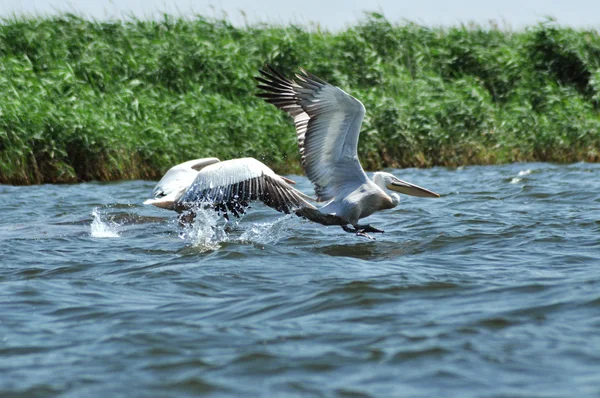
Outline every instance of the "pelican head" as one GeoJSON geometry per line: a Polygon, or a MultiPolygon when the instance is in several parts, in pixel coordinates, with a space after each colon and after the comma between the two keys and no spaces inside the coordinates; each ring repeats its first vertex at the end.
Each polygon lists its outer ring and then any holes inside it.
{"type": "Polygon", "coordinates": [[[420,197],[438,197],[441,195],[421,187],[399,179],[390,173],[384,172],[376,172],[373,176],[372,181],[382,189],[386,188],[393,191],[408,195],[420,197]]]}
{"type": "Polygon", "coordinates": [[[145,201],[144,204],[151,204],[157,207],[175,210],[175,203],[191,185],[197,176],[200,170],[207,166],[219,162],[219,158],[200,158],[182,163],[172,167],[167,172],[156,185],[153,192],[153,198],[145,201]]]}

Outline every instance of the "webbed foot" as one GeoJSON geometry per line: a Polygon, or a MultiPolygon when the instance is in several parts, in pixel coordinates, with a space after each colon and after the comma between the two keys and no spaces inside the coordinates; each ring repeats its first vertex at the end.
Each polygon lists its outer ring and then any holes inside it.
{"type": "Polygon", "coordinates": [[[195,220],[196,214],[196,213],[190,210],[191,211],[186,211],[179,214],[178,219],[180,227],[185,227],[185,226],[193,224],[195,220]]]}
{"type": "Polygon", "coordinates": [[[356,225],[355,227],[357,231],[367,232],[374,233],[384,233],[384,231],[376,228],[370,225],[356,225]]]}
{"type": "Polygon", "coordinates": [[[369,235],[363,231],[361,230],[359,230],[356,232],[356,236],[360,236],[365,237],[371,240],[376,240],[375,238],[369,235]]]}
{"type": "Polygon", "coordinates": [[[384,233],[384,231],[376,228],[370,225],[356,225],[352,226],[355,228],[352,228],[347,225],[343,225],[341,226],[343,230],[349,233],[354,233],[358,236],[366,237],[367,238],[372,240],[376,239],[367,234],[368,233],[384,233]]]}

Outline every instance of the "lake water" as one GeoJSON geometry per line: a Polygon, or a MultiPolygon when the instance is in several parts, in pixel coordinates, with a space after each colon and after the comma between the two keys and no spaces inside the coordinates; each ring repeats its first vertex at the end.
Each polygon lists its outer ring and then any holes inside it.
{"type": "MultiPolygon", "coordinates": [[[[581,163],[569,165],[525,163],[500,166],[393,170],[397,176],[441,193],[439,200],[404,197],[398,208],[373,215],[366,221],[386,231],[373,242],[344,232],[338,227],[324,227],[256,205],[240,222],[226,225],[211,213],[202,214],[194,227],[180,228],[174,213],[141,205],[155,184],[147,181],[18,187],[0,186],[0,397],[162,397],[167,396],[416,397],[598,397],[600,393],[600,165],[581,163]]],[[[304,192],[312,193],[305,177],[292,176],[304,192]]]]}

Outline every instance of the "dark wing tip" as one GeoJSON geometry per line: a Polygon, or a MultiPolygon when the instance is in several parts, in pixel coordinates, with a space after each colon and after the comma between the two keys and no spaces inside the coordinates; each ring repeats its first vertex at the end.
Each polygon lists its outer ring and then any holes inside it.
{"type": "MultiPolygon", "coordinates": [[[[288,84],[292,84],[294,81],[286,77],[280,72],[268,63],[265,63],[262,69],[259,69],[259,73],[268,78],[277,81],[277,80],[282,81],[288,84]]],[[[328,84],[324,80],[309,72],[305,69],[303,67],[299,67],[300,72],[302,77],[307,78],[321,84],[328,84]]],[[[255,78],[258,80],[258,77],[255,78]]]]}
{"type": "Polygon", "coordinates": [[[315,75],[305,70],[304,68],[300,67],[299,69],[302,74],[304,77],[309,79],[322,85],[327,85],[328,83],[315,75]]]}
{"type": "Polygon", "coordinates": [[[286,77],[280,72],[269,64],[265,62],[264,68],[258,71],[263,75],[276,82],[282,83],[287,86],[288,85],[293,85],[294,81],[286,77]]]}

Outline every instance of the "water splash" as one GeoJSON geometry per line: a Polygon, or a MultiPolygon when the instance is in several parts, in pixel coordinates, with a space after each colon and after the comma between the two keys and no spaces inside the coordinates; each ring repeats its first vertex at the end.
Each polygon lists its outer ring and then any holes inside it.
{"type": "Polygon", "coordinates": [[[520,177],[521,177],[529,175],[533,172],[532,171],[531,169],[525,169],[527,170],[522,170],[518,172],[518,177],[512,178],[510,182],[512,184],[516,184],[522,181],[522,178],[517,178],[520,177]]]}
{"type": "Polygon", "coordinates": [[[532,170],[530,169],[526,169],[528,170],[523,170],[519,171],[518,176],[524,176],[528,175],[532,173],[532,170]]]}
{"type": "Polygon", "coordinates": [[[260,223],[241,223],[243,231],[238,234],[238,226],[243,218],[233,218],[227,221],[210,207],[201,207],[194,210],[196,214],[194,221],[183,226],[183,230],[180,234],[179,237],[187,242],[197,249],[203,252],[219,249],[224,242],[233,242],[246,244],[251,243],[257,243],[261,244],[274,243],[282,237],[292,216],[288,215],[279,218],[272,222],[260,223]]]}
{"type": "Polygon", "coordinates": [[[243,243],[249,243],[249,242],[262,244],[275,243],[282,237],[287,229],[290,220],[294,216],[290,215],[285,215],[272,222],[264,223],[255,223],[248,227],[240,236],[238,240],[243,243]]]}
{"type": "Polygon", "coordinates": [[[212,208],[203,206],[199,206],[198,208],[194,209],[195,217],[193,222],[184,225],[183,230],[180,234],[179,237],[202,251],[216,250],[221,247],[221,243],[228,241],[228,236],[226,229],[227,222],[212,208]]]}
{"type": "Polygon", "coordinates": [[[102,220],[98,207],[95,207],[92,212],[93,220],[91,224],[91,229],[90,236],[97,238],[111,238],[120,236],[118,230],[120,225],[114,222],[106,222],[102,220]]]}

